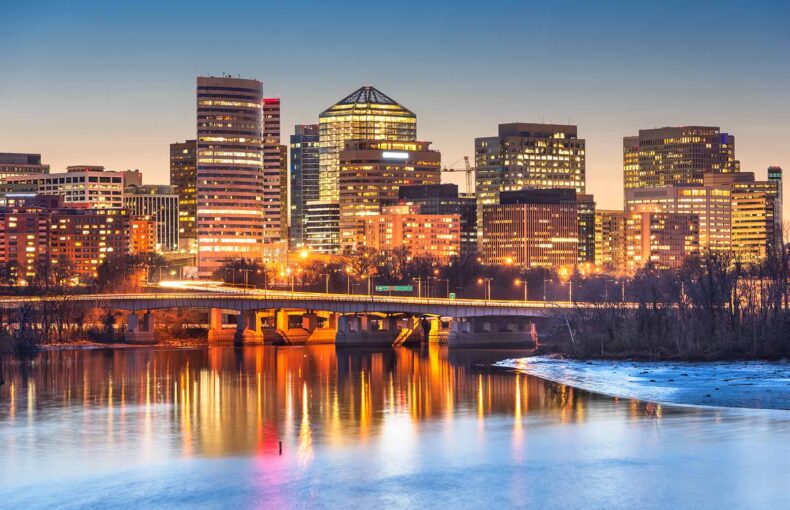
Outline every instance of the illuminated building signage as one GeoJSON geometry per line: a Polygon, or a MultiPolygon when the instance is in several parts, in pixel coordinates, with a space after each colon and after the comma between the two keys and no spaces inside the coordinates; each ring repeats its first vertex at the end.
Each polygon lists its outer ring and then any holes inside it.
{"type": "Polygon", "coordinates": [[[404,160],[408,159],[410,153],[406,152],[405,152],[384,151],[382,155],[384,159],[397,159],[404,160]]]}

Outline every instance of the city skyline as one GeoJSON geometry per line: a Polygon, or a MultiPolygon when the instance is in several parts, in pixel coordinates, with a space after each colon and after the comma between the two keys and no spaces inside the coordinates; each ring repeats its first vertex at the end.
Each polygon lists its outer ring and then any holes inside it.
{"type": "MultiPolygon", "coordinates": [[[[725,4],[715,6],[683,5],[683,16],[677,16],[678,4],[624,9],[625,3],[577,5],[572,9],[500,4],[470,23],[474,7],[470,3],[427,5],[409,19],[410,1],[393,9],[353,13],[353,6],[306,4],[249,8],[269,17],[302,19],[305,30],[293,35],[274,26],[267,32],[263,21],[239,20],[250,31],[234,30],[234,40],[209,44],[194,33],[212,21],[205,10],[184,13],[175,6],[155,13],[98,5],[52,13],[35,3],[7,7],[9,15],[0,23],[1,63],[6,71],[0,79],[0,112],[7,121],[0,129],[5,151],[39,153],[55,174],[69,165],[94,164],[117,170],[140,168],[149,184],[168,182],[169,143],[194,138],[194,77],[227,72],[264,81],[264,96],[282,98],[282,132],[291,133],[295,124],[317,123],[318,114],[349,91],[369,83],[409,106],[421,119],[417,139],[433,141],[432,147],[442,153],[442,166],[461,166],[460,158],[473,155],[475,137],[495,136],[498,124],[510,122],[574,123],[587,143],[587,190],[602,208],[622,208],[622,138],[645,128],[710,124],[736,136],[742,169],[763,178],[769,165],[789,166],[790,148],[783,141],[790,105],[785,90],[790,74],[785,56],[790,43],[780,2],[764,2],[761,9],[725,4]],[[282,47],[284,51],[251,56],[226,52],[236,43],[282,47]],[[396,45],[391,42],[401,23],[410,22],[417,33],[396,45]],[[344,32],[353,26],[372,41],[363,48],[344,32]],[[522,16],[528,11],[541,23],[526,25],[522,16]],[[132,29],[140,22],[148,26],[144,38],[132,29]],[[372,24],[385,13],[393,23],[372,24]],[[327,20],[341,20],[341,12],[349,17],[329,28],[327,20]],[[171,26],[177,15],[184,18],[179,26],[171,26]],[[412,58],[420,50],[427,58],[412,58]],[[440,55],[442,65],[432,65],[440,55]]],[[[463,176],[457,173],[444,181],[462,184],[463,176]]]]}

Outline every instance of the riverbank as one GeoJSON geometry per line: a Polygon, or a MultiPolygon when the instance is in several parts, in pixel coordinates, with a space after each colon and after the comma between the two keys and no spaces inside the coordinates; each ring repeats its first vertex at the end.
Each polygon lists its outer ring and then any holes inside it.
{"type": "Polygon", "coordinates": [[[160,348],[164,347],[173,348],[188,348],[206,346],[207,344],[206,339],[180,339],[176,340],[158,340],[157,342],[149,344],[135,344],[120,342],[115,342],[107,343],[84,340],[62,343],[52,343],[39,346],[40,351],[86,350],[99,349],[129,349],[152,348],[160,348]]]}
{"type": "Polygon", "coordinates": [[[569,385],[583,390],[616,397],[682,405],[695,405],[765,409],[790,410],[790,361],[769,361],[663,362],[623,360],[574,360],[553,356],[540,355],[532,357],[499,361],[495,366],[512,369],[557,383],[569,385]]]}

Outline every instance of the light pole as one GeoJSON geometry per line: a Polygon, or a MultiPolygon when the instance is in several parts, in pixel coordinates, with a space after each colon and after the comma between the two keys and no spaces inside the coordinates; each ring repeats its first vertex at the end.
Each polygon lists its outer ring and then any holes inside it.
{"type": "Polygon", "coordinates": [[[329,294],[329,277],[330,277],[329,273],[323,273],[319,276],[324,276],[325,278],[325,293],[328,294],[329,294]]]}
{"type": "Polygon", "coordinates": [[[477,281],[480,283],[484,283],[485,285],[484,290],[485,288],[485,300],[490,300],[491,298],[491,281],[494,279],[489,277],[487,278],[481,278],[477,281]]]}
{"type": "Polygon", "coordinates": [[[523,280],[516,279],[515,282],[516,285],[523,283],[524,293],[524,302],[528,302],[528,286],[526,278],[521,279],[523,280]]]}
{"type": "Polygon", "coordinates": [[[421,299],[422,283],[423,279],[420,277],[415,277],[417,278],[412,278],[417,281],[418,285],[418,299],[421,299]]]}
{"type": "Polygon", "coordinates": [[[545,302],[547,299],[547,288],[546,283],[552,281],[551,279],[545,279],[544,277],[543,282],[543,301],[545,302]]]}
{"type": "Polygon", "coordinates": [[[248,278],[249,272],[253,271],[250,269],[240,269],[239,271],[243,273],[244,275],[244,288],[247,289],[248,287],[248,278]]]}
{"type": "Polygon", "coordinates": [[[347,277],[347,294],[350,295],[351,293],[351,279],[350,281],[351,275],[351,268],[347,266],[345,270],[347,277]]]}

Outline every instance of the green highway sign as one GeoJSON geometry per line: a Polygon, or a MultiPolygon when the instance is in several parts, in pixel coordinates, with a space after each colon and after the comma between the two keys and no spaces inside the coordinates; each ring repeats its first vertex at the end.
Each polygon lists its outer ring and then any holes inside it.
{"type": "Polygon", "coordinates": [[[456,293],[452,292],[453,293],[449,293],[449,299],[455,299],[456,297],[456,293]]]}
{"type": "Polygon", "coordinates": [[[413,291],[413,285],[376,285],[375,290],[378,292],[386,292],[390,291],[401,292],[409,292],[413,291]]]}

